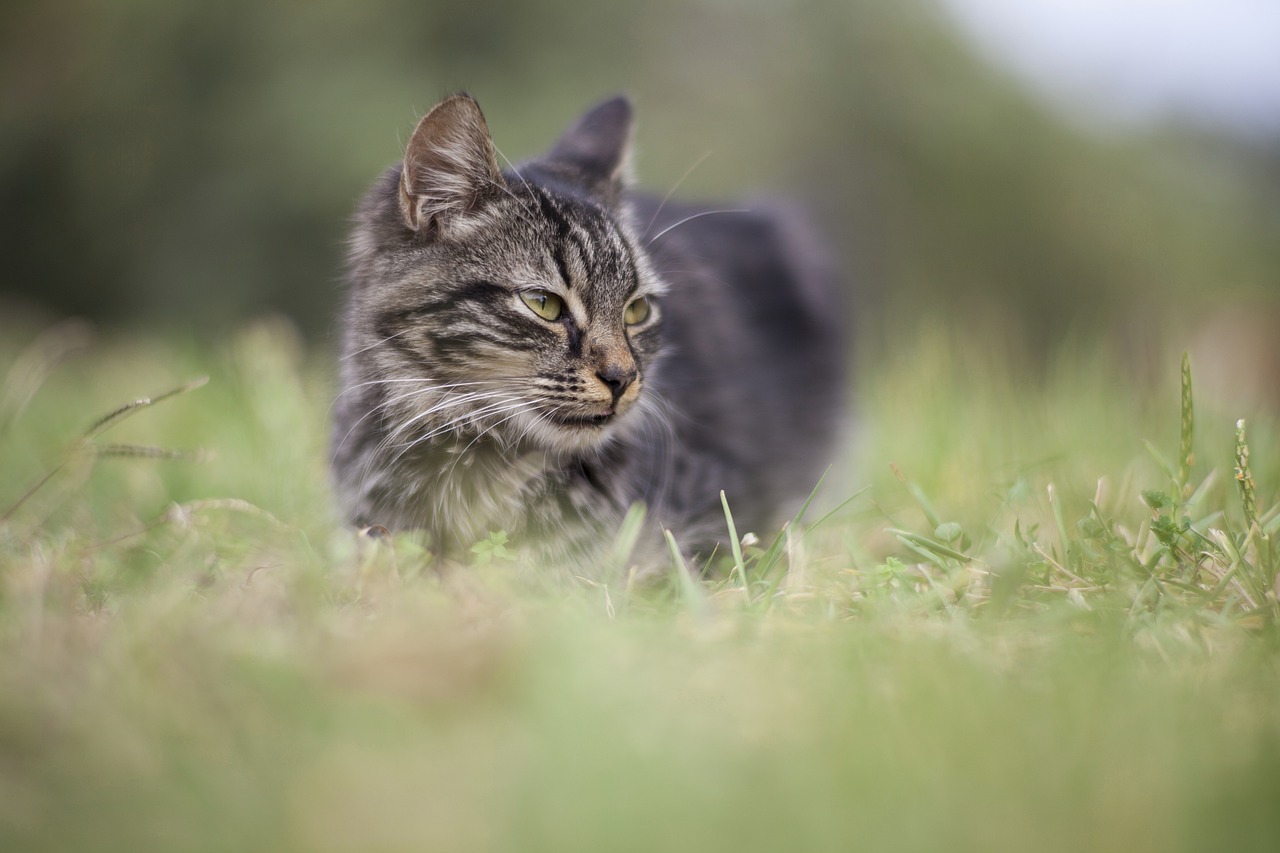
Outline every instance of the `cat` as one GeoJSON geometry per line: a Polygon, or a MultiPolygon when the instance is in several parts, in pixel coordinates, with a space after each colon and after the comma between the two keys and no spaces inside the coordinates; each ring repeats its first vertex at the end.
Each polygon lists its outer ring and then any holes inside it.
{"type": "Polygon", "coordinates": [[[359,206],[350,245],[348,298],[341,316],[341,390],[335,408],[331,463],[337,496],[350,523],[429,531],[437,554],[460,556],[495,530],[560,559],[613,536],[630,505],[645,504],[648,522],[669,529],[686,553],[707,554],[727,538],[719,491],[725,490],[740,531],[766,531],[795,509],[832,461],[846,387],[843,299],[836,278],[793,213],[767,209],[725,211],[692,206],[633,192],[629,175],[633,111],[627,98],[613,98],[584,113],[542,157],[502,171],[479,104],[465,92],[443,100],[421,119],[407,144],[402,162],[386,171],[359,206]]]}

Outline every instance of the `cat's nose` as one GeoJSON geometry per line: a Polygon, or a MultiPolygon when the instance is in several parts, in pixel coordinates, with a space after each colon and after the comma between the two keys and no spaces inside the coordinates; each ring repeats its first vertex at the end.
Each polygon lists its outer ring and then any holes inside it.
{"type": "Polygon", "coordinates": [[[615,405],[627,388],[637,378],[637,371],[634,363],[615,363],[606,364],[597,370],[597,376],[609,389],[612,395],[613,402],[615,405]]]}

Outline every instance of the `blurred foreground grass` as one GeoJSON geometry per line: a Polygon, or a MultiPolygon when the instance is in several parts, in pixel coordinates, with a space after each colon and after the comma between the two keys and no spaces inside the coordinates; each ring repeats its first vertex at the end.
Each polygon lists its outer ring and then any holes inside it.
{"type": "Polygon", "coordinates": [[[1142,378],[1102,348],[1078,343],[1031,377],[989,339],[922,328],[863,364],[856,443],[828,481],[826,502],[770,554],[767,538],[705,585],[628,591],[623,583],[543,577],[501,558],[441,577],[425,567],[414,541],[364,542],[336,523],[324,478],[329,359],[302,349],[286,324],[260,322],[222,346],[184,345],[154,337],[94,341],[78,326],[0,334],[0,634],[0,850],[192,850],[1274,850],[1280,838],[1280,685],[1273,544],[1280,451],[1267,413],[1195,406],[1193,463],[1186,467],[1176,347],[1164,376],[1142,378]],[[78,437],[124,402],[208,375],[208,385],[126,414],[88,442],[78,437]],[[1238,485],[1235,420],[1246,416],[1257,521],[1250,519],[1238,485]]]}

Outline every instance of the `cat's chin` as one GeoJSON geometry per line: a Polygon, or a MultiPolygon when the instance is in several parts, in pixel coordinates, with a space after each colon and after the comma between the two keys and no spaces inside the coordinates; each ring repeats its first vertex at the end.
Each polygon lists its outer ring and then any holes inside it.
{"type": "Polygon", "coordinates": [[[615,427],[625,416],[625,412],[610,412],[606,414],[588,415],[560,413],[544,413],[536,415],[520,426],[521,432],[544,449],[560,452],[579,452],[595,448],[609,441],[615,427]]]}

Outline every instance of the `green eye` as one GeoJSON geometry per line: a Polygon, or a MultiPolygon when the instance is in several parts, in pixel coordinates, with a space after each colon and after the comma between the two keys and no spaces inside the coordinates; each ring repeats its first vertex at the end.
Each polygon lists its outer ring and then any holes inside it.
{"type": "Polygon", "coordinates": [[[564,310],[563,300],[557,295],[542,290],[534,290],[519,294],[522,300],[535,314],[547,321],[555,321],[560,318],[564,310]]]}
{"type": "Polygon", "coordinates": [[[633,301],[627,305],[624,311],[624,323],[628,325],[636,325],[642,323],[649,318],[651,311],[651,305],[647,298],[642,297],[633,301]]]}

